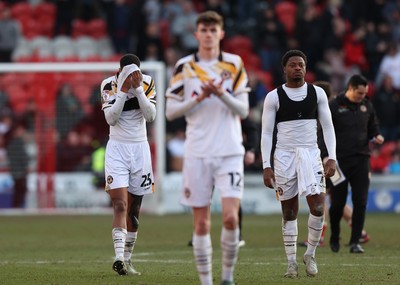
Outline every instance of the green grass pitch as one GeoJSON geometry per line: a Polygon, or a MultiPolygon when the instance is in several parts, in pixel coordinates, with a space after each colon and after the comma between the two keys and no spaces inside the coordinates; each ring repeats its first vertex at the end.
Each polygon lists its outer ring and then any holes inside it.
{"type": "MultiPolygon", "coordinates": [[[[142,214],[140,221],[140,228],[133,261],[137,270],[142,272],[142,276],[118,276],[111,268],[113,260],[113,248],[111,236],[111,215],[92,215],[0,216],[0,284],[11,285],[17,284],[64,285],[86,285],[90,284],[107,285],[190,285],[199,284],[191,249],[187,244],[192,235],[191,215],[166,215],[162,216],[142,214]]],[[[299,265],[299,277],[295,280],[282,278],[286,268],[286,262],[281,233],[281,215],[245,215],[243,222],[243,234],[247,245],[240,249],[239,258],[235,273],[236,285],[303,284],[372,284],[400,284],[400,231],[399,214],[377,214],[367,213],[366,228],[372,239],[364,246],[365,254],[350,254],[346,244],[350,236],[349,227],[342,222],[342,246],[340,252],[336,254],[331,252],[328,246],[318,248],[316,257],[319,265],[319,273],[315,278],[307,277],[301,260],[306,248],[298,247],[297,257],[299,265]]],[[[221,268],[221,255],[219,241],[221,221],[221,216],[214,213],[212,217],[213,259],[213,268],[214,284],[219,284],[221,268]]],[[[299,216],[299,241],[305,240],[307,215],[299,216]]],[[[328,239],[330,233],[328,228],[327,233],[328,239]]]]}

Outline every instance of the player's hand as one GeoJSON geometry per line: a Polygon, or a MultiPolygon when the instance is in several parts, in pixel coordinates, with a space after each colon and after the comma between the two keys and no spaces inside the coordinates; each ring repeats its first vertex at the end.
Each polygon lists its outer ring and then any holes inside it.
{"type": "Polygon", "coordinates": [[[375,136],[374,138],[374,142],[378,144],[382,144],[384,142],[384,138],[383,136],[379,134],[380,135],[375,136]]]}
{"type": "Polygon", "coordinates": [[[254,151],[250,150],[248,150],[245,152],[244,161],[245,165],[247,166],[253,164],[255,161],[255,155],[254,151]]]}
{"type": "Polygon", "coordinates": [[[122,85],[121,87],[121,91],[125,93],[128,93],[130,88],[132,87],[132,75],[129,75],[125,80],[122,85]]]}
{"type": "Polygon", "coordinates": [[[143,81],[143,77],[141,72],[142,71],[139,70],[135,71],[131,74],[132,78],[132,87],[136,89],[137,88],[141,86],[143,81]]]}
{"type": "Polygon", "coordinates": [[[263,175],[264,185],[269,188],[274,188],[275,182],[274,172],[273,171],[271,167],[268,167],[263,170],[263,175]]]}
{"type": "Polygon", "coordinates": [[[215,81],[216,80],[212,79],[202,84],[202,94],[198,97],[201,97],[201,101],[202,100],[208,97],[212,94],[213,94],[219,97],[223,95],[223,91],[222,86],[223,80],[219,83],[215,83],[215,81]]]}
{"type": "Polygon", "coordinates": [[[135,71],[128,76],[123,83],[122,88],[121,86],[121,91],[127,94],[132,87],[136,89],[137,88],[141,86],[142,80],[143,78],[141,72],[138,70],[139,71],[135,71]]]}
{"type": "Polygon", "coordinates": [[[325,163],[324,164],[324,176],[327,178],[331,177],[335,174],[336,170],[336,161],[332,159],[327,159],[325,163]]]}

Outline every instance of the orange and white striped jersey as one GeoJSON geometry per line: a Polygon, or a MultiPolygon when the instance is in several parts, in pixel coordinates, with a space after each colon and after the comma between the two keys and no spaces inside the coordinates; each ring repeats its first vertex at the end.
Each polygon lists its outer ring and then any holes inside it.
{"type": "MultiPolygon", "coordinates": [[[[125,102],[123,110],[119,119],[115,126],[110,126],[110,139],[114,139],[119,141],[132,142],[146,141],[147,137],[146,122],[144,118],[137,98],[128,96],[125,102]]],[[[102,110],[112,106],[116,100],[117,92],[117,86],[118,80],[117,75],[106,78],[102,81],[101,88],[101,94],[102,110]]],[[[149,101],[155,105],[156,103],[156,92],[154,80],[148,75],[143,74],[143,86],[144,92],[149,101]]]]}
{"type": "MultiPolygon", "coordinates": [[[[244,149],[242,143],[242,134],[240,117],[231,110],[220,98],[212,95],[198,104],[185,114],[187,124],[186,128],[185,157],[217,157],[244,154],[244,149]]],[[[248,104],[248,94],[249,90],[247,73],[243,65],[243,61],[238,55],[222,52],[218,58],[209,61],[201,60],[194,54],[185,57],[179,60],[175,66],[175,70],[166,93],[167,100],[174,100],[181,101],[190,100],[202,93],[202,85],[209,80],[213,80],[218,83],[222,81],[222,87],[228,96],[232,96],[238,100],[245,100],[248,104]]]]}

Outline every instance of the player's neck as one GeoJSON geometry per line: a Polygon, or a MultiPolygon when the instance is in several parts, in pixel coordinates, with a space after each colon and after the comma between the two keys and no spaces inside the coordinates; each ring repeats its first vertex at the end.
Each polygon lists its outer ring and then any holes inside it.
{"type": "Polygon", "coordinates": [[[290,88],[298,88],[302,87],[305,83],[305,81],[303,80],[288,80],[285,85],[290,88]]]}
{"type": "Polygon", "coordinates": [[[216,58],[220,55],[220,48],[218,47],[216,48],[207,49],[203,48],[199,48],[198,55],[199,59],[207,61],[212,60],[216,58]]]}

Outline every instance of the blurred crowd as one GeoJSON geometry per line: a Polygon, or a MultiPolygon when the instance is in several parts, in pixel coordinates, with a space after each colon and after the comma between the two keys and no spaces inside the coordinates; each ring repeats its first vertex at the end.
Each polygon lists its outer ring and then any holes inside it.
{"type": "MultiPolygon", "coordinates": [[[[387,141],[384,145],[373,149],[371,161],[373,171],[379,173],[400,173],[400,0],[305,0],[301,1],[279,0],[71,0],[2,1],[0,3],[0,62],[37,62],[110,61],[118,59],[120,55],[129,52],[137,54],[142,61],[164,61],[167,67],[166,82],[170,77],[177,59],[196,50],[197,42],[193,35],[197,13],[207,10],[215,10],[224,16],[226,35],[222,43],[223,50],[238,54],[242,57],[249,76],[251,119],[259,126],[264,96],[271,90],[284,82],[280,60],[283,53],[289,49],[300,49],[308,56],[307,82],[322,80],[331,82],[335,94],[342,92],[349,77],[356,73],[363,74],[370,82],[369,97],[375,106],[383,134],[387,141]]],[[[101,119],[99,84],[104,74],[96,74],[79,82],[62,76],[52,78],[55,83],[55,112],[57,135],[57,171],[91,171],[91,155],[106,139],[107,132],[98,132],[102,128],[107,129],[106,125],[98,126],[101,119]]],[[[35,140],[33,127],[28,124],[38,103],[28,99],[23,106],[20,101],[12,98],[28,98],[26,87],[18,89],[14,82],[23,82],[8,74],[0,74],[0,135],[2,147],[7,145],[5,138],[13,122],[24,122],[25,139],[29,155],[35,140]]],[[[181,120],[167,124],[167,135],[168,171],[180,171],[185,123],[181,120]]],[[[256,163],[246,170],[261,170],[261,160],[259,150],[256,163]]],[[[7,152],[0,152],[4,160],[7,152]]],[[[0,165],[6,164],[0,156],[0,165]]]]}

